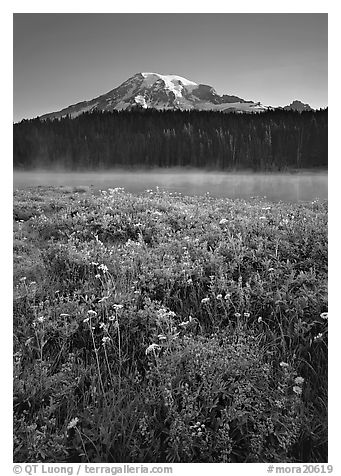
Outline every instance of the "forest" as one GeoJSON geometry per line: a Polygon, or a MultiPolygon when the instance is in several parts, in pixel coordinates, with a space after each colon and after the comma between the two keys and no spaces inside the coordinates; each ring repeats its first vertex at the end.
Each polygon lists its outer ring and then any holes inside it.
{"type": "Polygon", "coordinates": [[[226,170],[281,171],[296,169],[326,168],[328,161],[328,110],[308,111],[300,113],[295,111],[274,110],[253,114],[227,113],[208,111],[168,111],[146,110],[138,108],[132,111],[95,112],[83,114],[75,118],[67,117],[60,119],[49,120],[33,119],[14,124],[13,141],[14,168],[19,169],[29,169],[40,168],[51,169],[62,168],[72,170],[91,170],[111,168],[194,167],[207,169],[226,170]]]}

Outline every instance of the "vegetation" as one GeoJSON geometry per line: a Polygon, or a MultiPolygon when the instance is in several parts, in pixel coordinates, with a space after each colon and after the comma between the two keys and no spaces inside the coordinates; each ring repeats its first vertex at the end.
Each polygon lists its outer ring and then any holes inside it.
{"type": "Polygon", "coordinates": [[[327,455],[327,203],[318,201],[297,204],[269,203],[256,199],[248,201],[185,196],[148,191],[137,197],[118,189],[94,194],[85,189],[39,187],[15,192],[14,203],[14,461],[24,462],[326,462],[327,455]]]}
{"type": "Polygon", "coordinates": [[[67,117],[60,120],[26,120],[14,125],[14,166],[18,168],[65,168],[73,170],[121,167],[133,168],[168,167],[183,166],[226,170],[251,169],[257,171],[272,171],[320,167],[327,168],[328,133],[327,128],[328,115],[327,110],[299,112],[278,110],[261,113],[247,114],[194,111],[162,111],[137,109],[133,111],[85,113],[74,119],[67,117]]]}

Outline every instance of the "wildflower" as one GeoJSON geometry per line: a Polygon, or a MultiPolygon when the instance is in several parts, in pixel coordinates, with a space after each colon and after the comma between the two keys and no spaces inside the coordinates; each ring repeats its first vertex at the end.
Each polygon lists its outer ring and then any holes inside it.
{"type": "Polygon", "coordinates": [[[320,314],[320,317],[325,320],[328,320],[328,312],[324,312],[320,314]]]}
{"type": "Polygon", "coordinates": [[[89,310],[87,311],[88,315],[93,316],[97,316],[97,312],[93,310],[89,310]]]}
{"type": "Polygon", "coordinates": [[[151,352],[155,353],[155,350],[159,350],[161,348],[158,344],[154,343],[150,344],[152,345],[149,345],[145,351],[146,356],[147,355],[151,352]]]}
{"type": "Polygon", "coordinates": [[[79,421],[78,417],[76,417],[72,419],[67,426],[67,429],[70,429],[75,427],[79,421]]]}
{"type": "Polygon", "coordinates": [[[23,277],[19,279],[19,281],[24,282],[25,282],[27,278],[24,276],[23,277]]]}
{"type": "Polygon", "coordinates": [[[102,270],[104,274],[105,273],[108,271],[108,267],[104,264],[102,264],[98,266],[98,269],[102,270]]]}
{"type": "Polygon", "coordinates": [[[302,388],[298,386],[294,386],[293,389],[293,390],[297,395],[301,395],[302,393],[302,388]]]}
{"type": "Polygon", "coordinates": [[[220,225],[224,225],[229,222],[228,221],[226,218],[222,218],[219,223],[220,225]]]}
{"type": "Polygon", "coordinates": [[[274,268],[270,268],[269,267],[268,272],[274,271],[274,268]]]}
{"type": "Polygon", "coordinates": [[[257,320],[259,324],[260,323],[262,322],[262,318],[260,315],[257,320]]]}
{"type": "Polygon", "coordinates": [[[89,317],[84,319],[83,320],[84,323],[89,321],[90,318],[89,317]]]}
{"type": "Polygon", "coordinates": [[[233,315],[237,318],[240,318],[241,316],[241,314],[237,312],[233,315]]]}
{"type": "Polygon", "coordinates": [[[95,277],[96,279],[100,279],[101,278],[100,274],[96,274],[95,277]]]}
{"type": "Polygon", "coordinates": [[[321,337],[322,339],[323,334],[322,336],[322,333],[318,333],[320,334],[316,334],[318,335],[314,337],[314,341],[319,340],[321,337]]]}
{"type": "Polygon", "coordinates": [[[304,378],[300,376],[299,376],[295,378],[294,381],[297,385],[302,385],[304,382],[304,378]]]}
{"type": "Polygon", "coordinates": [[[112,315],[108,317],[109,321],[115,321],[116,320],[116,316],[114,315],[112,315]]]}
{"type": "Polygon", "coordinates": [[[218,294],[216,297],[217,300],[221,300],[222,298],[222,294],[218,294]]]}
{"type": "Polygon", "coordinates": [[[25,341],[25,346],[28,346],[34,339],[34,337],[31,337],[25,341]]]}
{"type": "Polygon", "coordinates": [[[38,316],[36,320],[41,323],[42,323],[47,319],[43,316],[38,316]]]}
{"type": "Polygon", "coordinates": [[[203,304],[205,304],[209,302],[210,300],[210,298],[208,297],[206,297],[202,299],[201,302],[203,304]]]}
{"type": "Polygon", "coordinates": [[[230,293],[226,293],[224,299],[227,300],[231,297],[231,294],[230,293]]]}
{"type": "Polygon", "coordinates": [[[108,341],[112,340],[109,338],[111,337],[106,336],[105,335],[102,339],[102,342],[104,346],[108,341]]]}
{"type": "Polygon", "coordinates": [[[285,362],[280,362],[280,367],[284,368],[288,368],[289,366],[289,364],[285,362]]]}
{"type": "Polygon", "coordinates": [[[249,318],[250,317],[250,313],[248,312],[244,312],[244,317],[249,318]]]}
{"type": "Polygon", "coordinates": [[[119,310],[123,308],[123,305],[121,304],[114,304],[113,306],[115,310],[119,310]]]}
{"type": "Polygon", "coordinates": [[[91,262],[91,265],[97,266],[100,264],[97,262],[91,262]]]}
{"type": "Polygon", "coordinates": [[[189,285],[192,285],[193,283],[192,279],[190,277],[187,281],[188,286],[189,285]]]}

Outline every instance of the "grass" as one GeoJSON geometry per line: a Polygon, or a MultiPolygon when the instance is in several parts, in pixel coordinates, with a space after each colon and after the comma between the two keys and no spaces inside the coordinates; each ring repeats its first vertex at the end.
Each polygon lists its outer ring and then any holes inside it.
{"type": "Polygon", "coordinates": [[[149,191],[136,197],[118,189],[94,194],[87,189],[39,187],[14,192],[14,462],[327,462],[327,203],[317,201],[295,204],[192,197],[149,191]]]}

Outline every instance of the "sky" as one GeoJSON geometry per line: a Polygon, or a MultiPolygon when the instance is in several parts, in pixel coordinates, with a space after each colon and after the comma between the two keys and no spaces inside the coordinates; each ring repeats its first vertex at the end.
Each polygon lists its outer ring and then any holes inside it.
{"type": "Polygon", "coordinates": [[[15,13],[13,17],[13,84],[14,122],[59,110],[77,102],[92,99],[113,89],[138,72],[155,72],[163,74],[176,74],[196,82],[211,85],[220,94],[236,95],[247,100],[259,101],[266,105],[283,106],[297,99],[316,108],[327,107],[328,61],[328,15],[324,13],[249,13],[159,14],[135,13],[87,14],[55,13],[51,14],[15,13]]]}

